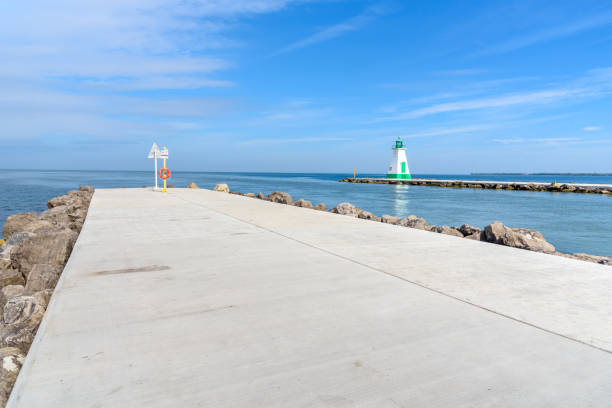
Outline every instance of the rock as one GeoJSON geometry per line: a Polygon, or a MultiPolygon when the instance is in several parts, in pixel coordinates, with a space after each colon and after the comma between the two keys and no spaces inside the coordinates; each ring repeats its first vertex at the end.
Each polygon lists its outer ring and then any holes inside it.
{"type": "Polygon", "coordinates": [[[486,237],[484,231],[480,231],[473,234],[464,236],[464,238],[473,240],[482,241],[486,241],[486,237]]]}
{"type": "Polygon", "coordinates": [[[261,192],[259,192],[256,197],[256,198],[264,200],[262,199],[265,199],[265,195],[261,192]]]}
{"type": "Polygon", "coordinates": [[[242,196],[243,194],[240,192],[234,191],[230,191],[229,194],[238,195],[242,196]]]}
{"type": "Polygon", "coordinates": [[[36,234],[28,232],[17,232],[12,234],[10,238],[0,247],[0,268],[7,268],[11,266],[10,255],[11,253],[18,244],[22,242],[27,238],[36,234]]]}
{"type": "Polygon", "coordinates": [[[478,233],[482,232],[479,228],[471,226],[467,224],[463,224],[462,226],[457,229],[465,236],[469,236],[478,233]]]}
{"type": "Polygon", "coordinates": [[[285,204],[293,204],[293,201],[291,195],[287,193],[275,191],[276,192],[273,192],[267,196],[268,200],[273,202],[285,204]]]}
{"type": "Polygon", "coordinates": [[[167,184],[167,188],[175,188],[177,187],[173,184],[167,184]]]}
{"type": "Polygon", "coordinates": [[[11,253],[10,257],[13,268],[18,269],[24,276],[28,276],[32,268],[36,264],[47,264],[63,267],[69,256],[76,241],[78,234],[70,229],[65,229],[55,232],[48,232],[31,236],[26,239],[17,246],[11,253]]]}
{"type": "Polygon", "coordinates": [[[53,289],[48,289],[40,291],[34,293],[33,296],[37,297],[41,300],[44,305],[45,309],[46,309],[48,305],[53,293],[53,289]]]}
{"type": "Polygon", "coordinates": [[[255,194],[253,193],[246,193],[245,195],[246,197],[255,198],[255,194]]]}
{"type": "Polygon", "coordinates": [[[612,266],[612,257],[599,256],[582,253],[568,254],[557,252],[554,253],[557,255],[569,258],[574,259],[590,262],[597,263],[604,265],[608,265],[612,266]]]}
{"type": "Polygon", "coordinates": [[[52,230],[57,229],[55,225],[49,221],[44,219],[40,219],[38,217],[32,221],[24,226],[20,232],[28,232],[34,234],[52,230]]]}
{"type": "Polygon", "coordinates": [[[227,184],[216,184],[214,188],[213,187],[213,191],[223,192],[225,193],[229,193],[229,188],[227,184]]]}
{"type": "Polygon", "coordinates": [[[35,264],[28,275],[25,286],[25,292],[29,294],[48,289],[54,289],[58,281],[63,269],[62,266],[45,264],[35,264]]]}
{"type": "Polygon", "coordinates": [[[79,191],[84,191],[89,193],[93,195],[94,191],[94,188],[91,186],[81,186],[80,184],[79,189],[79,191]]]}
{"type": "Polygon", "coordinates": [[[400,220],[400,225],[407,227],[419,229],[428,231],[430,228],[429,224],[423,218],[415,216],[416,215],[410,215],[400,220]]]}
{"type": "Polygon", "coordinates": [[[448,235],[455,236],[463,238],[464,236],[457,228],[451,227],[444,225],[440,226],[437,226],[435,230],[436,232],[448,235]]]}
{"type": "Polygon", "coordinates": [[[318,204],[313,208],[316,210],[322,211],[326,211],[326,207],[325,203],[322,202],[318,204]]]}
{"type": "Polygon", "coordinates": [[[313,207],[312,203],[311,202],[304,199],[300,199],[293,204],[298,207],[308,208],[312,209],[313,207]]]}
{"type": "Polygon", "coordinates": [[[25,285],[25,280],[22,274],[18,270],[14,269],[4,269],[0,271],[0,287],[4,287],[8,285],[25,285]]]}
{"type": "Polygon", "coordinates": [[[67,206],[56,206],[44,211],[40,215],[40,219],[48,222],[55,226],[62,228],[70,228],[72,222],[71,218],[67,212],[76,210],[76,208],[67,206]]]}
{"type": "Polygon", "coordinates": [[[48,221],[55,226],[61,229],[68,228],[76,231],[80,231],[85,220],[88,210],[89,202],[79,202],[75,201],[76,204],[56,206],[49,209],[41,213],[39,218],[44,221],[48,221]]]}
{"type": "Polygon", "coordinates": [[[385,214],[383,214],[381,218],[381,222],[395,225],[399,225],[401,221],[401,219],[400,218],[385,214]]]}
{"type": "Polygon", "coordinates": [[[553,245],[547,242],[543,236],[536,230],[520,228],[510,228],[497,221],[485,227],[485,237],[488,242],[524,249],[540,252],[549,253],[554,253],[555,249],[553,245]]]}
{"type": "Polygon", "coordinates": [[[364,211],[347,202],[344,202],[339,204],[335,207],[330,210],[330,212],[342,215],[345,215],[353,217],[358,217],[359,213],[364,211]]]}
{"type": "Polygon", "coordinates": [[[376,216],[373,214],[367,211],[362,211],[358,214],[358,218],[363,219],[370,220],[378,222],[381,222],[381,218],[376,216]]]}
{"type": "Polygon", "coordinates": [[[9,238],[13,233],[18,232],[24,231],[26,226],[39,218],[34,212],[31,213],[26,213],[14,214],[8,217],[5,222],[3,229],[3,236],[9,238]]]}
{"type": "Polygon", "coordinates": [[[47,207],[50,209],[56,207],[63,206],[67,206],[82,207],[87,208],[91,200],[92,194],[87,191],[72,190],[65,195],[53,198],[47,202],[47,207]]]}
{"type": "Polygon", "coordinates": [[[25,359],[25,355],[22,351],[15,347],[4,347],[0,349],[0,406],[4,407],[7,402],[14,384],[25,359]]]}
{"type": "Polygon", "coordinates": [[[33,295],[23,295],[14,297],[8,301],[4,307],[0,324],[0,335],[3,346],[16,347],[26,353],[31,345],[39,325],[43,317],[48,300],[46,293],[37,293],[33,295]]]}
{"type": "Polygon", "coordinates": [[[195,182],[190,182],[187,187],[187,188],[192,189],[199,189],[199,188],[195,182]]]}
{"type": "Polygon", "coordinates": [[[25,288],[23,285],[8,285],[0,289],[0,310],[2,310],[7,301],[14,297],[24,294],[25,288]]]}

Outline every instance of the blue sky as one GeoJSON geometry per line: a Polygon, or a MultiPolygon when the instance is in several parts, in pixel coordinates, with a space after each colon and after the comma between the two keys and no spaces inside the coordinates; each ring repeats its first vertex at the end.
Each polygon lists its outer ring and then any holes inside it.
{"type": "Polygon", "coordinates": [[[216,0],[114,0],[0,1],[0,139],[4,145],[3,168],[112,169],[149,169],[152,164],[145,157],[153,141],[170,148],[169,167],[175,170],[317,172],[384,172],[390,159],[392,141],[399,136],[405,139],[412,173],[453,173],[517,171],[612,172],[612,4],[608,1],[466,1],[216,0]]]}

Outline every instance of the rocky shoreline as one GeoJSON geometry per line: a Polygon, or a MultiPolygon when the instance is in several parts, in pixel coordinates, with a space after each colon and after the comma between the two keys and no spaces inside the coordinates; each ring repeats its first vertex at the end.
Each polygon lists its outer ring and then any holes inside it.
{"type": "Polygon", "coordinates": [[[44,315],[54,289],[73,248],[85,220],[94,189],[88,186],[80,186],[78,190],[69,191],[66,195],[53,198],[47,202],[48,209],[39,214],[33,213],[14,214],[8,217],[4,224],[0,250],[0,308],[2,315],[0,322],[0,406],[4,407],[28,351],[44,315]]]}
{"type": "MultiPolygon", "coordinates": [[[[459,227],[443,225],[439,226],[428,224],[425,219],[412,215],[400,218],[385,214],[379,217],[348,202],[343,202],[328,211],[332,213],[368,220],[450,235],[458,237],[502,245],[585,261],[612,266],[612,257],[600,256],[581,253],[569,254],[556,251],[555,247],[545,239],[541,233],[533,229],[519,228],[511,228],[498,221],[493,222],[482,229],[465,223],[459,227]]],[[[217,184],[214,189],[216,191],[239,195],[289,205],[317,210],[326,211],[325,203],[314,205],[305,199],[293,200],[290,194],[283,192],[274,192],[266,196],[260,192],[258,194],[234,192],[230,190],[227,184],[217,184]]],[[[187,188],[199,188],[192,181],[187,188]]]]}
{"type": "Polygon", "coordinates": [[[369,178],[344,178],[339,182],[358,183],[381,184],[398,184],[458,188],[492,189],[497,190],[509,190],[530,191],[551,192],[574,193],[599,194],[612,195],[612,186],[606,185],[585,185],[569,183],[558,183],[554,182],[550,183],[522,182],[500,182],[469,180],[444,180],[422,179],[397,179],[369,178]]]}

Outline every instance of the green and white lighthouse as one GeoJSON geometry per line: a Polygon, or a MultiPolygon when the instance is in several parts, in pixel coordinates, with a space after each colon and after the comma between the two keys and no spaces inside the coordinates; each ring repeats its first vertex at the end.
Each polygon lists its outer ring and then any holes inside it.
{"type": "Polygon", "coordinates": [[[392,179],[412,179],[409,169],[406,156],[406,148],[405,148],[402,140],[398,137],[395,143],[395,147],[393,149],[393,158],[385,178],[392,179]]]}

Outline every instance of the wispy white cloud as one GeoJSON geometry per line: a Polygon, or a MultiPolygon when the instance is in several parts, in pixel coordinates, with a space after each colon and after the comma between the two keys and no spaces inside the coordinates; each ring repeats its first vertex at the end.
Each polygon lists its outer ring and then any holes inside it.
{"type": "Polygon", "coordinates": [[[550,138],[515,138],[497,139],[493,139],[494,142],[506,144],[531,143],[559,144],[572,142],[576,142],[581,140],[580,138],[568,137],[552,137],[550,138]]]}
{"type": "Polygon", "coordinates": [[[0,15],[0,53],[2,60],[0,67],[0,120],[3,124],[2,138],[18,139],[62,134],[98,137],[119,133],[124,137],[139,137],[143,135],[192,132],[191,128],[167,126],[163,120],[175,118],[193,120],[216,118],[236,110],[237,100],[201,97],[201,93],[169,93],[165,91],[186,91],[209,87],[232,87],[233,82],[222,77],[224,71],[234,67],[234,63],[216,51],[236,46],[231,34],[237,20],[242,16],[275,12],[294,4],[311,0],[87,0],[59,0],[52,2],[36,0],[30,2],[10,2],[2,5],[0,15]],[[133,91],[158,91],[137,97],[126,94],[133,91]]]}
{"type": "Polygon", "coordinates": [[[404,138],[416,138],[438,136],[450,135],[459,134],[464,134],[489,130],[498,126],[494,124],[479,124],[481,125],[462,126],[458,127],[442,128],[434,129],[422,132],[408,133],[401,136],[404,138]]]}
{"type": "Polygon", "coordinates": [[[313,34],[303,39],[294,42],[272,54],[273,55],[277,55],[289,52],[329,40],[360,29],[366,25],[372,20],[385,12],[385,8],[379,5],[369,7],[360,14],[337,24],[324,28],[313,34]]]}
{"type": "Polygon", "coordinates": [[[473,54],[473,56],[499,54],[523,48],[537,44],[563,38],[589,30],[595,29],[612,23],[612,12],[607,12],[591,16],[586,18],[561,25],[544,29],[522,36],[517,37],[505,42],[500,43],[483,49],[473,54]]]}
{"type": "Polygon", "coordinates": [[[586,98],[600,97],[612,93],[612,68],[602,68],[588,71],[584,76],[572,81],[567,81],[563,84],[551,85],[548,89],[531,90],[501,95],[458,100],[450,102],[439,103],[406,111],[395,112],[395,114],[375,119],[374,122],[409,120],[438,114],[499,108],[504,108],[528,105],[543,105],[565,101],[575,101],[586,98]]]}
{"type": "Polygon", "coordinates": [[[277,138],[261,138],[246,140],[239,143],[241,145],[246,146],[250,145],[275,144],[285,144],[304,143],[325,142],[348,141],[352,140],[351,138],[343,137],[313,137],[291,138],[284,138],[281,137],[277,138]]]}
{"type": "Polygon", "coordinates": [[[334,111],[331,107],[319,105],[308,99],[294,99],[288,101],[281,105],[271,108],[261,110],[255,119],[249,121],[249,124],[255,125],[268,124],[272,123],[279,125],[301,126],[306,122],[310,122],[324,118],[329,116],[334,111]]]}
{"type": "Polygon", "coordinates": [[[466,76],[484,74],[489,72],[489,70],[485,69],[473,68],[469,68],[467,69],[442,70],[435,72],[439,75],[458,76],[466,76]]]}
{"type": "Polygon", "coordinates": [[[564,89],[550,90],[511,94],[498,97],[481,98],[437,104],[405,112],[397,115],[379,119],[379,121],[400,120],[404,120],[413,119],[425,116],[443,113],[482,109],[495,108],[527,104],[538,104],[547,103],[572,96],[578,93],[578,90],[564,89]]]}
{"type": "Polygon", "coordinates": [[[198,81],[175,80],[179,89],[191,87],[218,86],[221,80],[206,77],[213,73],[231,67],[233,63],[210,55],[216,48],[233,46],[234,42],[227,34],[232,27],[231,18],[246,14],[266,13],[279,10],[298,0],[198,0],[186,2],[182,0],[118,0],[102,1],[57,0],[52,3],[41,1],[25,3],[15,2],[4,4],[0,16],[0,54],[4,57],[0,68],[0,76],[27,80],[33,78],[62,79],[81,78],[115,80],[124,85],[129,81],[140,82],[135,88],[153,88],[157,82],[165,90],[172,86],[174,75],[200,76],[198,81]],[[144,87],[140,78],[153,77],[150,86],[144,87]]]}
{"type": "Polygon", "coordinates": [[[599,126],[587,126],[582,129],[585,131],[591,132],[593,131],[597,131],[601,130],[601,127],[599,126]]]}

